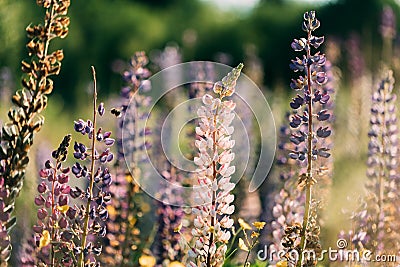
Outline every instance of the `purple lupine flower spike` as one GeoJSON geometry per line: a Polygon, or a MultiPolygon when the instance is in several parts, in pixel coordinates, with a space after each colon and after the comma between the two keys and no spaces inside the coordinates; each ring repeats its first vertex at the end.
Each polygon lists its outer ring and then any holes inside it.
{"type": "MultiPolygon", "coordinates": [[[[319,228],[317,216],[317,210],[319,203],[311,193],[311,188],[316,186],[315,184],[321,182],[321,170],[324,169],[323,160],[330,157],[330,148],[325,141],[331,134],[330,128],[327,124],[331,118],[331,111],[323,107],[330,102],[329,92],[324,87],[328,80],[325,67],[326,61],[325,55],[318,52],[312,52],[313,49],[318,49],[324,41],[324,37],[313,36],[314,32],[321,25],[315,15],[315,11],[305,12],[302,28],[307,34],[306,38],[295,39],[291,46],[296,51],[305,53],[302,57],[297,57],[291,62],[290,67],[295,73],[300,73],[299,77],[292,80],[290,87],[299,93],[291,101],[290,106],[293,110],[288,123],[292,129],[292,133],[289,139],[292,144],[288,156],[292,160],[296,160],[300,166],[297,184],[304,191],[304,200],[299,196],[293,196],[297,203],[304,201],[304,209],[301,220],[294,221],[286,225],[281,244],[286,252],[285,258],[288,266],[316,266],[317,262],[316,258],[303,259],[302,255],[304,250],[313,250],[317,255],[322,250],[319,241],[319,228]],[[296,262],[289,256],[292,250],[298,251],[300,255],[296,262]]],[[[284,224],[287,219],[282,211],[287,198],[286,191],[281,191],[282,197],[275,199],[279,202],[274,208],[276,220],[275,225],[284,224]]],[[[292,188],[288,192],[295,191],[292,183],[292,188]]]]}
{"type": "Polygon", "coordinates": [[[372,94],[372,101],[369,136],[370,140],[368,147],[367,173],[368,179],[366,186],[367,196],[362,199],[360,207],[353,217],[353,221],[356,225],[356,230],[352,241],[362,248],[368,249],[375,254],[380,254],[390,251],[399,251],[398,235],[399,229],[398,222],[394,219],[400,216],[398,188],[400,178],[397,170],[398,146],[398,132],[397,121],[396,96],[393,92],[394,84],[393,71],[387,70],[382,79],[377,90],[372,94]]]}
{"type": "MultiPolygon", "coordinates": [[[[144,194],[141,190],[137,182],[141,176],[140,164],[145,164],[143,157],[145,150],[150,149],[151,144],[148,140],[152,132],[150,128],[144,128],[144,122],[147,118],[147,114],[143,114],[142,108],[150,105],[152,99],[144,94],[151,89],[151,85],[148,79],[152,73],[145,67],[148,63],[148,58],[144,52],[136,52],[130,61],[129,66],[122,74],[122,78],[126,84],[121,90],[120,97],[120,108],[111,110],[113,114],[119,117],[117,138],[115,141],[118,151],[115,162],[115,181],[110,185],[111,200],[112,206],[107,223],[106,248],[102,257],[102,262],[106,265],[138,266],[137,259],[143,250],[140,245],[141,239],[146,239],[145,233],[140,231],[137,226],[145,212],[142,208],[144,201],[144,194]],[[128,113],[133,116],[124,116],[128,113]],[[129,165],[127,169],[126,165],[127,161],[129,165]],[[124,138],[124,144],[121,143],[124,138]]],[[[112,141],[107,137],[107,133],[104,133],[104,137],[107,143],[112,141]]]]}

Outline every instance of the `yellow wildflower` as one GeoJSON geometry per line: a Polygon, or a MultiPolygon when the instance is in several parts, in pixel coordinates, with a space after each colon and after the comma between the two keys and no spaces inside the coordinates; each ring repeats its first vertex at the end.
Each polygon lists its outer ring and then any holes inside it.
{"type": "Polygon", "coordinates": [[[261,235],[257,232],[254,232],[254,230],[251,234],[251,238],[257,238],[261,235]]]}
{"type": "Polygon", "coordinates": [[[266,223],[264,222],[254,222],[253,225],[259,230],[263,229],[266,223]]]}
{"type": "Polygon", "coordinates": [[[288,265],[287,261],[281,261],[277,263],[276,266],[277,267],[288,267],[288,265]]]}

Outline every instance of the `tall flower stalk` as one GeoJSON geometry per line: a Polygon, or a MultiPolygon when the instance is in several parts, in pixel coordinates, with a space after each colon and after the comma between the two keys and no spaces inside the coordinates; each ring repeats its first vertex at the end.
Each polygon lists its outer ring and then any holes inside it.
{"type": "Polygon", "coordinates": [[[80,207],[78,218],[80,225],[76,224],[78,233],[82,233],[80,238],[80,246],[76,246],[75,250],[78,255],[78,267],[84,267],[88,263],[96,263],[94,256],[100,255],[102,248],[101,244],[96,244],[92,245],[88,240],[90,235],[101,237],[106,236],[106,227],[105,222],[108,218],[107,202],[111,199],[108,189],[112,181],[112,178],[108,168],[102,168],[102,165],[113,160],[113,155],[108,147],[100,153],[97,145],[101,142],[108,146],[114,145],[114,139],[110,138],[111,132],[103,132],[102,128],[97,126],[97,118],[104,115],[105,109],[103,103],[97,106],[97,96],[96,75],[94,67],[92,67],[94,81],[93,96],[93,117],[92,121],[88,120],[86,123],[82,120],[75,122],[75,130],[83,134],[87,134],[91,142],[89,150],[81,143],[75,143],[74,148],[74,158],[84,161],[90,157],[90,165],[88,169],[77,162],[73,167],[73,172],[77,178],[85,175],[88,180],[88,186],[84,193],[78,188],[70,193],[74,197],[78,197],[85,201],[86,205],[80,207]]]}
{"type": "Polygon", "coordinates": [[[369,179],[366,184],[367,193],[362,202],[364,204],[354,217],[354,221],[356,230],[353,240],[359,247],[366,248],[377,254],[387,253],[390,251],[396,252],[400,249],[397,218],[399,217],[400,211],[397,205],[400,199],[398,195],[399,174],[397,170],[398,166],[398,137],[396,100],[396,96],[393,92],[394,80],[392,71],[388,70],[384,75],[377,90],[373,93],[372,100],[369,139],[368,168],[367,175],[369,179]]]}
{"type": "Polygon", "coordinates": [[[318,109],[317,106],[326,104],[330,98],[329,94],[321,90],[322,85],[326,83],[327,79],[326,74],[323,69],[326,61],[325,56],[317,51],[314,55],[311,52],[313,46],[317,50],[324,41],[324,37],[313,36],[313,32],[320,26],[320,22],[316,19],[314,11],[305,12],[302,28],[307,34],[306,38],[295,39],[291,46],[296,51],[304,51],[303,59],[297,58],[292,61],[291,67],[294,72],[303,72],[304,75],[292,80],[291,88],[300,92],[290,103],[293,113],[290,119],[290,126],[296,131],[292,132],[291,140],[295,145],[305,144],[301,150],[295,150],[290,153],[290,157],[301,162],[306,162],[306,171],[299,173],[298,185],[305,191],[304,215],[302,223],[295,227],[295,232],[300,234],[300,242],[295,248],[299,254],[299,258],[296,264],[298,266],[316,266],[316,259],[307,260],[303,262],[302,251],[312,249],[318,254],[319,247],[314,234],[314,218],[310,217],[313,200],[312,190],[318,178],[319,166],[313,163],[319,158],[327,158],[330,156],[329,149],[322,144],[321,140],[330,136],[331,132],[328,126],[316,128],[316,123],[326,121],[331,117],[326,109],[318,109]]]}
{"type": "Polygon", "coordinates": [[[117,155],[117,159],[115,165],[115,182],[110,188],[112,207],[110,207],[110,219],[107,223],[108,232],[107,235],[107,241],[108,245],[105,249],[105,254],[102,259],[104,264],[116,266],[135,266],[146,242],[140,242],[144,239],[138,225],[145,212],[144,206],[143,195],[138,183],[142,174],[140,168],[140,164],[145,164],[145,150],[151,148],[151,143],[147,141],[150,134],[152,133],[150,129],[143,126],[148,114],[143,113],[142,108],[148,106],[152,99],[144,94],[151,89],[151,85],[148,79],[151,73],[146,67],[148,63],[148,58],[144,52],[136,52],[130,61],[128,69],[122,73],[123,78],[126,85],[121,90],[121,107],[118,109],[113,109],[112,113],[120,118],[118,122],[117,155]],[[125,166],[128,162],[129,166],[125,166]]]}
{"type": "Polygon", "coordinates": [[[230,182],[231,175],[235,172],[235,166],[231,166],[231,161],[235,158],[232,149],[236,141],[230,139],[234,129],[230,125],[234,117],[233,111],[235,107],[235,103],[231,100],[224,100],[225,97],[229,97],[234,93],[237,80],[244,65],[240,64],[219,82],[215,83],[213,90],[219,97],[215,98],[208,94],[204,95],[202,99],[203,104],[198,111],[198,115],[200,120],[199,125],[196,129],[196,133],[200,138],[194,143],[199,150],[198,156],[194,158],[194,162],[198,167],[196,171],[198,184],[195,188],[197,194],[195,198],[197,206],[192,210],[196,217],[194,220],[194,229],[191,231],[196,245],[191,249],[191,254],[195,257],[195,262],[190,262],[191,266],[222,266],[227,250],[227,244],[231,236],[230,228],[233,226],[233,220],[229,217],[234,211],[236,206],[232,205],[234,197],[231,193],[235,185],[230,182]]]}
{"type": "MultiPolygon", "coordinates": [[[[63,54],[62,50],[57,50],[53,52],[49,51],[50,42],[55,38],[64,38],[68,33],[68,26],[70,21],[67,15],[68,8],[70,4],[70,0],[37,0],[37,4],[46,10],[45,14],[44,25],[40,24],[36,25],[29,25],[26,29],[29,40],[27,44],[28,53],[31,59],[22,61],[22,70],[25,74],[22,80],[23,89],[16,92],[12,99],[15,106],[10,109],[8,113],[9,122],[7,122],[3,125],[0,138],[1,142],[0,153],[0,169],[1,191],[5,193],[0,196],[2,200],[2,212],[8,213],[6,222],[2,222],[1,228],[7,231],[14,225],[15,220],[10,216],[14,208],[15,199],[19,194],[22,188],[26,168],[29,161],[28,153],[33,143],[34,134],[40,130],[45,120],[39,114],[47,107],[47,96],[53,91],[53,82],[49,77],[53,75],[57,75],[60,71],[63,54]]],[[[6,265],[10,255],[11,246],[3,247],[0,243],[0,264],[6,265]]]]}

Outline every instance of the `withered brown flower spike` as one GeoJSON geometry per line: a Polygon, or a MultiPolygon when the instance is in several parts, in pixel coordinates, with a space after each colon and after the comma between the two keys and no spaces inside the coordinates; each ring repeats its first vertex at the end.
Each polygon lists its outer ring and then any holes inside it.
{"type": "MultiPolygon", "coordinates": [[[[51,93],[53,89],[53,82],[48,76],[59,74],[63,57],[63,50],[57,50],[53,52],[49,52],[49,45],[51,40],[55,38],[63,38],[67,36],[68,32],[69,19],[67,16],[68,7],[70,6],[70,0],[36,0],[37,4],[45,9],[45,14],[44,25],[40,24],[36,25],[29,25],[26,30],[29,40],[27,44],[28,53],[31,59],[22,61],[22,71],[25,73],[22,79],[22,88],[12,97],[12,101],[15,106],[11,107],[8,113],[9,121],[3,125],[0,138],[1,142],[0,153],[0,178],[5,180],[1,187],[6,193],[2,195],[1,199],[4,203],[4,210],[11,214],[13,210],[14,202],[22,187],[26,167],[29,161],[28,153],[33,143],[34,134],[40,130],[45,120],[39,115],[47,106],[47,95],[51,93]]],[[[11,248],[9,245],[7,250],[1,249],[2,253],[0,256],[0,266],[8,260],[11,248]]],[[[0,222],[8,231],[16,220],[10,219],[6,222],[0,222]]]]}

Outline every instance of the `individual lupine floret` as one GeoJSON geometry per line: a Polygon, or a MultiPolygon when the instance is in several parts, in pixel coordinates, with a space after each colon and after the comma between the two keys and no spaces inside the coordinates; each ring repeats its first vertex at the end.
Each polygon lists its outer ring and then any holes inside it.
{"type": "Polygon", "coordinates": [[[235,207],[232,203],[235,197],[230,193],[236,185],[229,181],[235,170],[235,166],[230,165],[235,156],[232,151],[235,141],[230,139],[234,129],[230,125],[234,117],[233,111],[235,107],[235,103],[231,100],[223,100],[224,97],[234,94],[236,82],[244,65],[240,64],[219,82],[215,83],[213,90],[220,98],[215,98],[208,94],[204,95],[202,99],[203,104],[198,111],[198,115],[200,120],[199,125],[196,129],[196,133],[200,138],[194,143],[199,150],[198,156],[194,158],[194,162],[198,167],[196,170],[198,184],[195,188],[196,195],[195,200],[196,207],[192,209],[196,217],[194,220],[194,228],[192,232],[195,244],[191,251],[192,256],[196,259],[191,262],[191,266],[222,266],[227,249],[226,245],[230,239],[231,235],[230,229],[233,225],[233,220],[229,217],[235,211],[235,207]]]}
{"type": "Polygon", "coordinates": [[[312,226],[311,222],[316,218],[311,218],[310,210],[313,199],[311,190],[313,186],[318,180],[318,171],[320,166],[316,166],[319,158],[326,158],[330,157],[330,148],[325,146],[321,140],[330,136],[331,132],[328,126],[321,126],[321,124],[329,120],[332,115],[325,109],[319,107],[326,104],[330,98],[328,92],[323,92],[322,87],[327,81],[326,73],[323,68],[326,62],[325,56],[319,52],[311,54],[312,46],[317,50],[324,41],[324,37],[313,36],[313,32],[320,26],[320,22],[316,17],[314,11],[305,12],[302,28],[307,34],[307,38],[295,39],[291,46],[296,51],[304,51],[305,53],[302,58],[297,58],[289,65],[294,72],[300,72],[305,73],[296,79],[292,79],[291,88],[299,92],[290,104],[293,111],[290,121],[290,126],[294,129],[290,139],[292,143],[301,148],[291,151],[290,158],[306,163],[306,171],[299,172],[298,185],[305,190],[305,209],[300,231],[301,241],[294,247],[299,253],[300,257],[296,264],[298,266],[315,266],[316,262],[303,261],[302,255],[304,250],[312,248],[318,254],[319,246],[310,247],[311,245],[319,243],[308,238],[312,226]]]}

